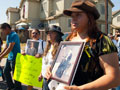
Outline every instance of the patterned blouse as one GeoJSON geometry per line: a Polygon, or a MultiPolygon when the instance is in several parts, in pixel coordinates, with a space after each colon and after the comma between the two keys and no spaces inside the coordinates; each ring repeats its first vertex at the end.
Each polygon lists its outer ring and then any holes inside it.
{"type": "Polygon", "coordinates": [[[103,75],[104,75],[104,72],[101,67],[99,61],[99,56],[110,53],[115,52],[117,52],[117,48],[116,47],[110,39],[111,38],[109,38],[105,35],[104,34],[100,34],[99,36],[98,34],[98,37],[95,43],[93,43],[93,47],[91,48],[89,40],[86,44],[81,58],[81,59],[76,72],[73,82],[73,85],[82,85],[88,83],[97,79],[103,75]]]}

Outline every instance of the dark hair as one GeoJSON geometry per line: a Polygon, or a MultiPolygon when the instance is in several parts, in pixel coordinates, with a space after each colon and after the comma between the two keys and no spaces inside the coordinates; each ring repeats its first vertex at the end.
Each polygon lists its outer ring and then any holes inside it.
{"type": "Polygon", "coordinates": [[[0,28],[2,29],[6,29],[8,27],[10,30],[11,28],[11,27],[8,23],[5,23],[1,24],[0,28]]]}
{"type": "Polygon", "coordinates": [[[0,40],[1,46],[3,43],[3,42],[0,36],[0,40]]]}
{"type": "Polygon", "coordinates": [[[36,30],[34,31],[37,31],[40,35],[40,31],[38,29],[35,29],[33,30],[32,31],[36,30]]]}
{"type": "Polygon", "coordinates": [[[90,39],[96,39],[97,37],[97,33],[101,33],[101,32],[98,28],[96,21],[94,18],[94,16],[90,13],[86,13],[88,17],[89,21],[88,22],[88,35],[90,39]]]}

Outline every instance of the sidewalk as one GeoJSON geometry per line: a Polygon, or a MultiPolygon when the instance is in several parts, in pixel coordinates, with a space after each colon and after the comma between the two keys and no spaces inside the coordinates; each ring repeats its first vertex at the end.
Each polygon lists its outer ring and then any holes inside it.
{"type": "MultiPolygon", "coordinates": [[[[6,90],[7,86],[6,83],[2,82],[2,78],[0,76],[0,90],[6,90]]],[[[0,66],[4,67],[6,62],[6,58],[3,58],[0,63],[0,66]]],[[[27,90],[27,85],[22,84],[22,86],[23,90],[27,90]]],[[[32,90],[43,90],[40,88],[34,87],[34,89],[32,90]]]]}

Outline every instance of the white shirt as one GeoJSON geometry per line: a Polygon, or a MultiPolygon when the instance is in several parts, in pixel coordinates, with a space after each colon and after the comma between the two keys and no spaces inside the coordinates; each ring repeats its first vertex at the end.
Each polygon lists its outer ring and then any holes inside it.
{"type": "Polygon", "coordinates": [[[115,46],[117,46],[117,41],[114,39],[112,40],[115,46]]]}
{"type": "Polygon", "coordinates": [[[43,56],[42,63],[42,76],[45,77],[46,76],[46,72],[48,67],[49,66],[53,65],[53,60],[54,62],[52,54],[53,47],[52,44],[46,56],[43,56]]]}
{"type": "Polygon", "coordinates": [[[117,45],[118,55],[120,58],[120,40],[118,40],[117,45]]]}
{"type": "Polygon", "coordinates": [[[46,42],[40,39],[38,40],[39,42],[38,52],[39,54],[43,54],[44,51],[46,46],[46,42]],[[43,45],[43,48],[42,48],[42,45],[43,45]],[[44,43],[42,44],[42,42],[44,43]],[[43,50],[44,49],[44,50],[43,50]]]}

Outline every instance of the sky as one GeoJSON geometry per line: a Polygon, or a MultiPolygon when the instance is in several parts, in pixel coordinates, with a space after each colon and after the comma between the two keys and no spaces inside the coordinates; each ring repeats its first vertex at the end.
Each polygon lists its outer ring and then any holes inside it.
{"type": "Polygon", "coordinates": [[[120,0],[111,0],[115,6],[112,8],[112,11],[120,10],[120,0]]]}
{"type": "Polygon", "coordinates": [[[22,0],[2,0],[2,2],[0,4],[0,24],[6,22],[7,22],[7,18],[6,13],[7,8],[12,7],[19,7],[20,1],[22,0]]]}
{"type": "MultiPolygon", "coordinates": [[[[2,0],[2,2],[0,4],[0,24],[6,22],[7,22],[7,18],[6,13],[7,8],[12,7],[19,7],[20,1],[22,0],[2,0]]],[[[120,10],[120,0],[111,0],[114,4],[116,6],[114,6],[112,11],[120,10]]]]}

